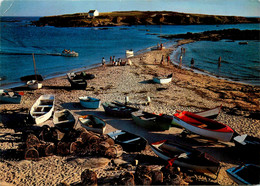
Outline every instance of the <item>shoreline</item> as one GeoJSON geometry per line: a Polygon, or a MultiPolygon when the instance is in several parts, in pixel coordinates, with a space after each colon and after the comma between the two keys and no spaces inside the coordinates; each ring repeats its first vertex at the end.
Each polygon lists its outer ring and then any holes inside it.
{"type": "MultiPolygon", "coordinates": [[[[181,129],[172,127],[168,130],[160,132],[147,131],[144,129],[135,125],[131,119],[124,119],[107,116],[102,107],[96,110],[86,109],[80,106],[78,97],[84,95],[99,98],[102,102],[119,101],[124,102],[125,96],[128,96],[131,103],[145,103],[148,95],[151,99],[151,105],[140,107],[147,112],[162,113],[173,115],[177,110],[185,110],[193,112],[221,105],[224,107],[216,120],[228,125],[240,134],[248,134],[256,137],[260,137],[260,120],[253,117],[252,113],[259,114],[259,89],[254,89],[250,86],[218,79],[206,76],[181,69],[172,65],[160,64],[161,55],[169,55],[175,48],[151,51],[137,55],[131,58],[133,66],[100,66],[86,71],[95,75],[94,79],[88,80],[88,87],[84,90],[75,90],[71,89],[70,84],[65,76],[44,80],[42,89],[34,90],[24,90],[24,95],[21,104],[17,105],[13,104],[2,104],[0,109],[1,113],[0,132],[0,139],[3,141],[0,146],[1,152],[6,152],[17,149],[20,143],[18,135],[20,133],[14,129],[15,123],[8,124],[8,120],[13,116],[9,113],[4,113],[4,109],[10,112],[25,109],[30,109],[33,104],[38,97],[43,94],[55,94],[55,110],[60,109],[67,109],[71,110],[76,119],[79,115],[93,114],[99,116],[107,122],[107,128],[105,134],[119,129],[126,130],[146,138],[149,143],[165,139],[173,140],[182,144],[192,146],[215,157],[221,164],[221,169],[218,178],[212,182],[216,184],[227,185],[234,184],[224,170],[243,163],[252,162],[251,154],[245,157],[240,157],[232,142],[225,143],[202,139],[192,136],[185,138],[180,138],[181,129]],[[152,81],[153,76],[169,74],[173,72],[173,79],[171,83],[165,85],[155,84],[152,81]]],[[[128,170],[111,167],[110,160],[105,158],[89,157],[59,156],[55,156],[44,157],[38,162],[23,160],[18,161],[14,160],[10,156],[8,160],[1,156],[0,169],[4,174],[0,175],[0,181],[11,183],[16,185],[37,184],[41,185],[66,183],[74,185],[80,182],[80,176],[83,170],[89,168],[96,172],[99,180],[117,177],[123,172],[128,170]]],[[[152,161],[159,158],[152,152],[148,145],[147,149],[139,153],[128,153],[124,152],[123,157],[118,158],[116,162],[127,163],[131,162],[128,158],[134,159],[141,156],[155,169],[160,169],[161,166],[152,161]]],[[[52,123],[52,119],[48,121],[52,123]]]]}

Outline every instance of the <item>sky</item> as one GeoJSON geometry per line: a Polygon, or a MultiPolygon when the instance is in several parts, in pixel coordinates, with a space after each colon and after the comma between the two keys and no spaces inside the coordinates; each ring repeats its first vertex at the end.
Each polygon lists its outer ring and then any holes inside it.
{"type": "Polygon", "coordinates": [[[100,12],[123,11],[139,10],[140,11],[164,11],[162,10],[189,13],[194,13],[216,15],[224,15],[247,16],[254,16],[260,17],[260,0],[0,0],[0,10],[1,16],[46,16],[68,14],[88,12],[90,10],[95,9],[100,12]]]}

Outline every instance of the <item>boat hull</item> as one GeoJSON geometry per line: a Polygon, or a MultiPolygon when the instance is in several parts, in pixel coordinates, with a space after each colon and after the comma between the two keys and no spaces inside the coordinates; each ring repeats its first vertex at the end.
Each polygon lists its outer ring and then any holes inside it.
{"type": "Polygon", "coordinates": [[[260,166],[252,164],[246,164],[241,166],[235,167],[233,167],[226,170],[226,171],[230,178],[238,184],[241,185],[251,185],[260,184],[260,176],[259,178],[260,172],[260,166]]]}
{"type": "Polygon", "coordinates": [[[86,89],[87,85],[87,81],[80,76],[78,76],[73,73],[69,73],[67,74],[68,80],[70,83],[72,88],[75,89],[86,89]]]}
{"type": "Polygon", "coordinates": [[[160,131],[169,130],[169,129],[171,126],[171,120],[162,116],[157,115],[143,112],[138,111],[136,112],[132,112],[132,118],[136,124],[148,130],[153,131],[160,131]]]}
{"type": "Polygon", "coordinates": [[[220,169],[219,162],[209,155],[196,150],[191,148],[189,149],[185,148],[180,145],[172,143],[168,143],[167,139],[162,141],[150,144],[151,147],[155,154],[162,159],[178,166],[183,167],[194,170],[194,171],[202,173],[207,173],[214,174],[218,173],[219,169],[220,169]],[[165,146],[165,151],[164,148],[161,147],[165,146]],[[185,154],[185,156],[181,155],[185,154]]]}
{"type": "Polygon", "coordinates": [[[123,150],[129,152],[139,152],[145,149],[147,144],[147,140],[144,138],[140,136],[138,136],[134,134],[121,130],[119,130],[109,133],[108,134],[115,142],[116,143],[122,146],[123,150]]]}
{"type": "Polygon", "coordinates": [[[198,116],[204,121],[199,121],[193,118],[192,119],[187,116],[188,117],[181,117],[184,116],[178,113],[173,116],[173,120],[172,123],[176,124],[192,132],[208,138],[211,138],[219,140],[228,142],[231,141],[232,138],[234,133],[233,129],[225,125],[209,119],[198,116]],[[223,125],[223,129],[222,130],[214,129],[208,129],[203,126],[204,122],[206,124],[210,123],[212,125],[216,125],[214,124],[221,125],[219,124],[223,125]],[[201,125],[193,125],[193,122],[190,121],[198,122],[201,125]]]}
{"type": "Polygon", "coordinates": [[[95,132],[100,134],[104,134],[106,127],[106,122],[102,119],[96,116],[92,115],[84,115],[86,116],[81,116],[79,117],[79,121],[82,127],[90,131],[95,132]]]}
{"type": "Polygon", "coordinates": [[[168,75],[167,78],[161,77],[153,77],[153,81],[156,83],[161,84],[167,84],[171,82],[172,80],[172,74],[170,75],[168,75]]]}
{"type": "Polygon", "coordinates": [[[35,121],[36,125],[38,125],[44,122],[49,119],[52,115],[54,110],[54,103],[55,99],[54,95],[43,95],[39,97],[32,107],[30,111],[31,118],[32,117],[35,121]]]}
{"type": "Polygon", "coordinates": [[[42,83],[40,83],[35,80],[32,80],[27,82],[28,88],[29,88],[33,90],[41,89],[42,87],[42,83]]]}
{"type": "Polygon", "coordinates": [[[101,103],[100,99],[93,98],[91,97],[86,96],[84,97],[79,97],[80,103],[83,107],[91,109],[95,109],[99,108],[101,103]]]}
{"type": "Polygon", "coordinates": [[[0,90],[0,103],[4,103],[15,104],[20,104],[22,96],[17,93],[13,93],[15,94],[12,96],[9,95],[8,90],[6,93],[4,90],[0,90]]]}
{"type": "Polygon", "coordinates": [[[121,105],[119,105],[115,103],[105,102],[106,103],[102,103],[102,105],[106,113],[106,114],[111,115],[116,117],[127,118],[131,118],[131,113],[138,110],[137,108],[133,108],[121,105]]]}
{"type": "Polygon", "coordinates": [[[73,115],[69,110],[65,109],[63,110],[54,112],[53,120],[54,126],[58,128],[62,131],[67,131],[71,129],[73,129],[73,128],[75,124],[75,119],[73,115]]]}

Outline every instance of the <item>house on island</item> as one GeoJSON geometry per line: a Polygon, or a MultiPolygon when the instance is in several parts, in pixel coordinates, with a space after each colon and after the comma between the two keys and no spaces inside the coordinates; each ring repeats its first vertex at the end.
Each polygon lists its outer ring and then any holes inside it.
{"type": "Polygon", "coordinates": [[[96,10],[90,10],[88,13],[89,17],[92,17],[99,16],[99,12],[96,10]]]}

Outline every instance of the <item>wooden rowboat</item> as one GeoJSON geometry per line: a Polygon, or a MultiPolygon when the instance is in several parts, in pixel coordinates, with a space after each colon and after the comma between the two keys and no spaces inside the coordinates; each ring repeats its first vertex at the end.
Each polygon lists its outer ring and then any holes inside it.
{"type": "Polygon", "coordinates": [[[231,141],[232,137],[235,132],[232,128],[222,123],[203,117],[200,116],[190,112],[184,111],[179,113],[174,114],[172,123],[173,122],[180,126],[193,133],[199,134],[199,135],[223,141],[231,141]]]}
{"type": "Polygon", "coordinates": [[[140,136],[134,134],[123,130],[119,130],[106,134],[111,137],[115,142],[116,143],[122,146],[123,150],[129,152],[140,152],[140,151],[145,149],[147,144],[147,140],[144,138],[140,136]]]}
{"type": "Polygon", "coordinates": [[[52,115],[54,110],[54,103],[55,99],[54,95],[41,95],[36,101],[33,105],[30,110],[30,114],[31,116],[35,121],[36,125],[38,125],[44,122],[49,119],[52,115]]]}
{"type": "Polygon", "coordinates": [[[20,104],[22,96],[23,93],[11,92],[10,92],[6,90],[0,89],[0,103],[5,103],[16,104],[20,104]]]}
{"type": "Polygon", "coordinates": [[[80,116],[78,119],[82,127],[90,131],[92,131],[100,134],[104,134],[106,127],[106,122],[102,119],[96,116],[92,115],[86,115],[84,116],[80,116]]]}
{"type": "Polygon", "coordinates": [[[33,74],[35,75],[29,75],[21,77],[20,80],[23,81],[28,82],[26,81],[34,80],[43,81],[43,77],[42,76],[38,74],[33,74]]]}
{"type": "Polygon", "coordinates": [[[173,74],[169,74],[168,76],[164,77],[165,76],[161,77],[157,77],[159,76],[153,77],[153,80],[155,83],[164,84],[170,83],[172,80],[172,78],[173,74]]]}
{"type": "Polygon", "coordinates": [[[170,165],[176,164],[175,165],[196,171],[196,172],[205,173],[217,174],[218,173],[220,168],[220,164],[218,161],[208,154],[195,149],[194,148],[185,146],[165,140],[163,140],[158,142],[152,143],[150,145],[153,151],[162,159],[168,161],[170,165]]]}
{"type": "Polygon", "coordinates": [[[66,131],[70,130],[74,127],[75,123],[75,119],[72,113],[67,109],[64,109],[60,111],[55,111],[54,113],[53,120],[54,126],[61,130],[62,131],[66,131]]]}
{"type": "Polygon", "coordinates": [[[233,167],[229,169],[226,170],[227,173],[233,181],[240,185],[259,185],[260,183],[260,166],[252,164],[244,164],[246,165],[241,165],[237,167],[233,167]]]}
{"type": "Polygon", "coordinates": [[[77,89],[86,89],[87,85],[87,81],[80,76],[79,76],[74,73],[67,73],[67,77],[69,82],[70,82],[72,88],[77,89]]]}
{"type": "Polygon", "coordinates": [[[106,113],[106,114],[118,117],[127,118],[131,118],[131,113],[140,110],[137,108],[131,107],[129,106],[114,102],[104,102],[106,103],[102,103],[102,105],[106,113]]]}
{"type": "Polygon", "coordinates": [[[99,108],[101,103],[100,99],[95,98],[86,96],[82,97],[79,97],[80,103],[83,107],[91,109],[95,109],[99,108]]]}
{"type": "Polygon", "coordinates": [[[148,130],[155,131],[161,131],[168,130],[171,126],[171,118],[150,113],[142,111],[138,110],[140,111],[132,112],[132,114],[131,114],[133,119],[136,124],[148,130]]]}

